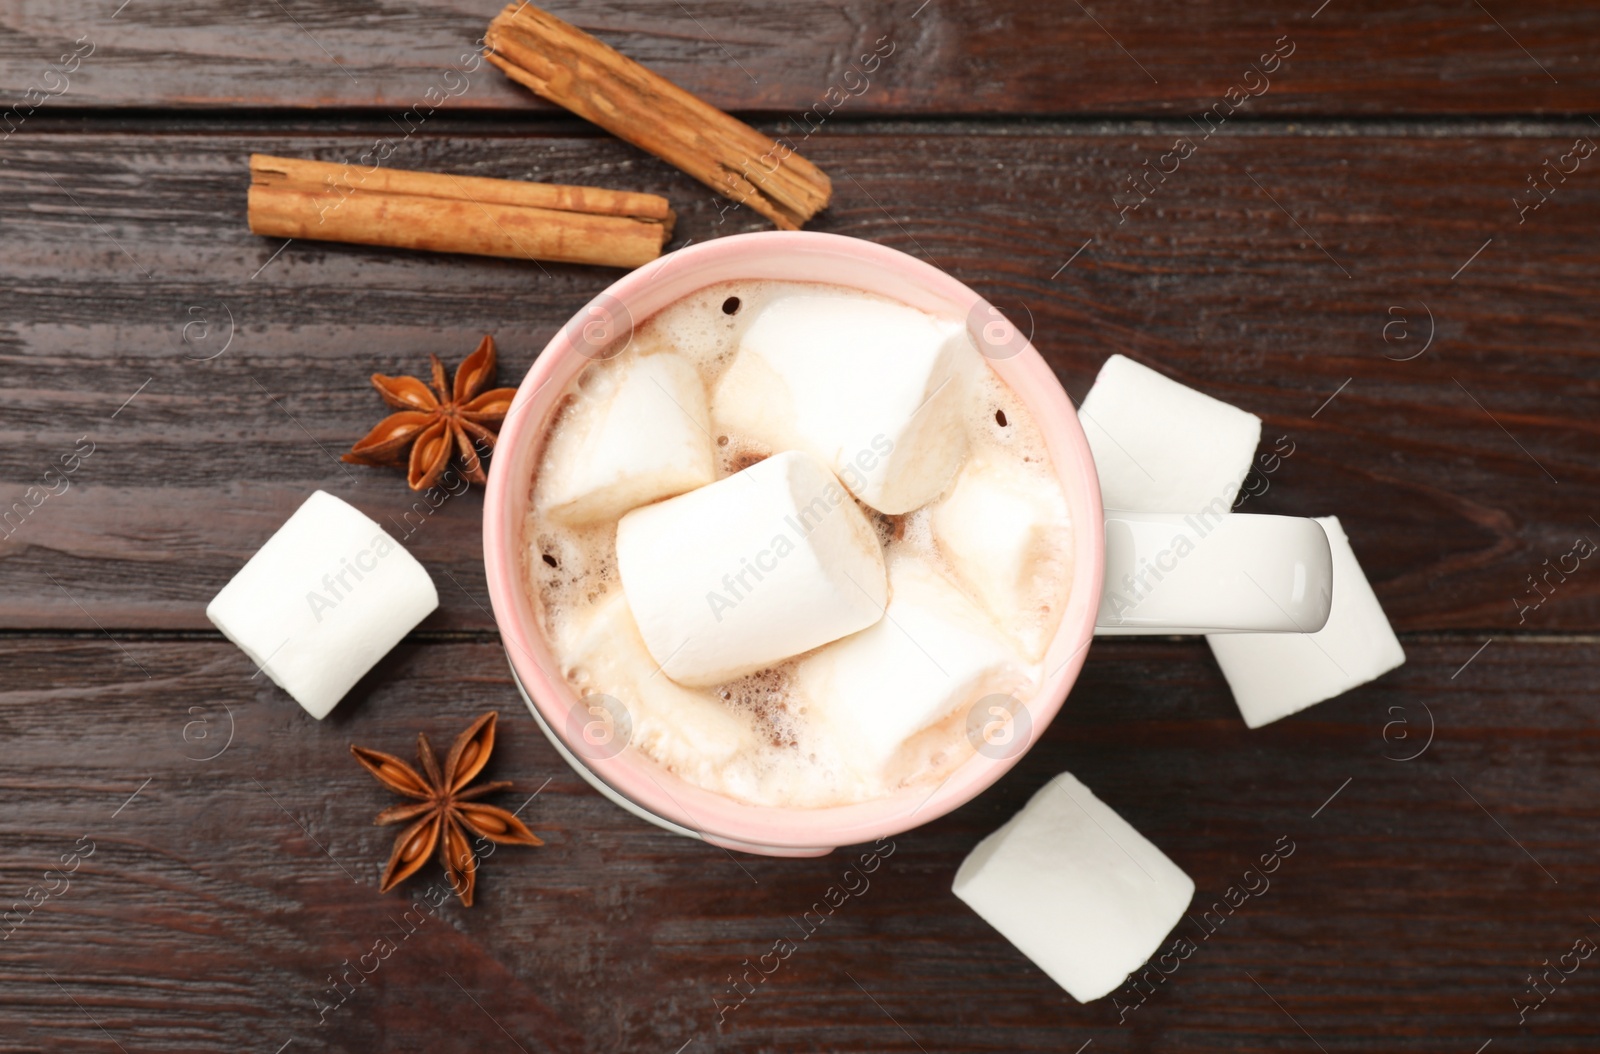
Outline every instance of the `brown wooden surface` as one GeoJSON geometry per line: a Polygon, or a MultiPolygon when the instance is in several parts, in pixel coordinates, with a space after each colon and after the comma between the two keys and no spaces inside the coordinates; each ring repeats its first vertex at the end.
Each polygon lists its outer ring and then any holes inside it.
{"type": "Polygon", "coordinates": [[[1033,336],[1076,401],[1108,354],[1121,351],[1259,415],[1295,449],[1246,509],[1340,517],[1407,650],[1408,664],[1371,685],[1262,730],[1246,730],[1203,643],[1100,641],[1059,719],[1009,777],[956,813],[901,836],[871,883],[721,1024],[731,976],[785,935],[862,850],[799,862],[730,855],[636,822],[573,776],[522,709],[486,609],[476,492],[419,517],[401,476],[333,460],[383,414],[367,374],[419,371],[432,351],[455,363],[489,330],[513,384],[560,325],[619,272],[253,238],[243,224],[250,152],[351,161],[387,136],[393,166],[664,193],[681,216],[673,246],[766,227],[657,161],[554,112],[488,70],[408,135],[403,117],[467,50],[499,3],[42,3],[0,4],[0,90],[12,106],[79,37],[96,50],[0,146],[0,510],[88,437],[95,453],[0,545],[0,912],[23,898],[82,836],[96,847],[64,888],[0,941],[0,1051],[296,1050],[1135,1052],[1591,1052],[1600,1048],[1600,957],[1591,958],[1522,1023],[1512,999],[1582,936],[1600,943],[1600,744],[1595,713],[1600,575],[1587,565],[1534,610],[1526,581],[1583,537],[1600,539],[1600,351],[1596,352],[1600,155],[1587,160],[1519,223],[1528,177],[1600,128],[1600,11],[1586,3],[1056,4],[850,1],[830,7],[616,3],[553,9],[685,85],[781,134],[883,36],[896,53],[803,147],[834,179],[836,202],[810,226],[887,243],[935,262],[994,300],[1033,336]],[[1297,850],[1216,935],[1179,924],[1200,949],[1136,1010],[1078,1005],[948,892],[961,858],[1058,771],[1071,770],[1195,878],[1197,915],[1284,835],[1297,850]],[[313,488],[332,490],[391,526],[436,578],[443,606],[321,723],[311,720],[208,625],[203,605],[313,488]],[[369,821],[390,799],[346,754],[351,741],[404,754],[418,729],[443,742],[488,707],[504,718],[492,773],[548,845],[486,860],[476,908],[442,907],[320,1026],[330,975],[373,946],[441,876],[434,865],[394,894],[376,893],[390,835],[369,821]],[[1265,93],[1203,142],[1196,117],[1284,34],[1297,48],[1265,93]],[[1198,146],[1136,211],[1124,181],[1187,135],[1198,146]]]}
{"type": "MultiPolygon", "coordinates": [[[[1600,222],[1600,153],[1521,226],[1510,196],[1526,172],[1571,145],[1579,123],[1423,137],[1353,129],[1214,136],[1146,204],[1122,220],[1112,202],[1123,173],[1169,149],[1176,132],[860,130],[822,142],[816,156],[835,176],[837,203],[812,227],[878,240],[935,261],[988,296],[1032,330],[1073,398],[1081,398],[1109,353],[1127,353],[1261,415],[1295,450],[1255,502],[1260,511],[1341,515],[1392,618],[1403,629],[1600,629],[1600,576],[1577,575],[1526,617],[1512,601],[1538,572],[1600,518],[1600,356],[1594,346],[1593,233],[1600,222]],[[980,184],[986,192],[966,209],[949,206],[980,184]],[[1451,277],[1488,238],[1494,239],[1458,278],[1451,277]]],[[[18,485],[38,476],[83,434],[97,445],[64,494],[48,499],[8,541],[0,620],[14,628],[207,628],[203,605],[312,488],[328,488],[393,526],[441,578],[442,608],[426,628],[485,630],[477,493],[406,520],[415,500],[393,473],[335,462],[384,412],[366,376],[422,370],[431,351],[458,362],[487,330],[497,334],[504,382],[513,384],[559,325],[618,271],[404,252],[256,238],[244,228],[250,150],[338,158],[366,148],[362,136],[42,134],[10,142],[0,211],[10,280],[0,294],[4,470],[18,485]]],[[[674,246],[764,224],[720,209],[694,182],[608,138],[501,135],[418,137],[405,145],[404,165],[477,174],[628,185],[666,193],[681,212],[674,246]]]]}
{"type": "MultiPolygon", "coordinates": [[[[548,8],[721,107],[800,117],[836,88],[850,96],[839,112],[845,114],[1188,114],[1210,108],[1282,36],[1295,52],[1248,111],[1283,114],[1584,113],[1600,108],[1600,12],[1583,0],[1490,1],[1442,0],[1400,6],[1380,0],[1297,0],[1292,4],[1164,0],[1133,5],[1067,0],[845,0],[831,5],[621,0],[601,4],[559,3],[548,8]],[[864,87],[849,65],[882,48],[886,57],[864,87]]],[[[394,0],[379,7],[342,0],[197,0],[180,6],[145,0],[68,3],[21,0],[0,7],[0,83],[19,93],[78,40],[95,45],[53,107],[376,107],[399,112],[445,99],[452,109],[549,110],[494,71],[464,61],[503,0],[394,0]],[[442,76],[453,68],[466,70],[466,82],[442,76]]]]}
{"type": "MultiPolygon", "coordinates": [[[[404,644],[322,724],[304,716],[225,643],[13,638],[0,653],[0,723],[7,745],[4,885],[20,893],[84,834],[95,848],[66,888],[0,944],[0,1049],[112,1049],[96,1021],[128,1051],[323,1049],[633,1051],[717,1050],[1078,1051],[1282,1051],[1313,1050],[1273,997],[1330,1052],[1494,1050],[1593,1050],[1597,961],[1591,959],[1520,1029],[1511,1002],[1529,969],[1600,933],[1593,783],[1600,751],[1592,710],[1593,641],[1499,639],[1452,681],[1476,640],[1411,637],[1406,666],[1380,683],[1261,731],[1245,730],[1203,643],[1098,643],[1062,717],[1004,782],[955,814],[901,836],[869,882],[718,1028],[728,975],[773,946],[862,853],[859,849],[809,861],[733,857],[643,825],[594,794],[566,767],[521,710],[497,644],[404,644]],[[1286,835],[1295,847],[1266,888],[1208,939],[1184,922],[1200,949],[1122,1025],[1110,1000],[1080,1008],[948,892],[954,862],[1061,769],[1075,772],[1196,879],[1196,915],[1286,835]],[[503,733],[490,774],[519,786],[501,799],[522,812],[547,847],[500,850],[482,866],[477,907],[445,906],[402,942],[396,925],[411,899],[375,889],[392,831],[368,825],[391,797],[347,756],[349,741],[405,753],[417,729],[444,741],[487,705],[502,707],[503,733]],[[329,1002],[326,977],[388,933],[400,946],[321,1026],[313,998],[329,1002]]],[[[405,888],[415,898],[441,879],[432,864],[405,888]]]]}

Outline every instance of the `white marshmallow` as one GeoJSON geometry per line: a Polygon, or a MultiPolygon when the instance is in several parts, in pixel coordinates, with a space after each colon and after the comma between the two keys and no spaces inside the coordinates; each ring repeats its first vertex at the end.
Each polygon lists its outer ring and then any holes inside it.
{"type": "Polygon", "coordinates": [[[946,488],[966,453],[967,439],[961,411],[972,370],[984,366],[963,327],[902,305],[835,295],[794,295],[772,301],[753,319],[741,340],[739,352],[712,394],[712,418],[718,432],[743,436],[773,451],[804,448],[826,462],[862,502],[886,514],[901,514],[928,503],[946,488]]]}
{"type": "Polygon", "coordinates": [[[354,685],[415,626],[438,606],[438,594],[425,569],[375,522],[334,495],[315,491],[210,602],[206,617],[314,717],[321,720],[354,685]]]}
{"type": "Polygon", "coordinates": [[[951,889],[1081,1004],[1097,999],[1117,989],[1128,975],[1151,957],[1182,917],[1196,889],[1192,879],[1070,773],[1063,773],[1044,786],[1012,820],[978,844],[962,863],[951,889]]]}
{"type": "Polygon", "coordinates": [[[979,601],[1033,663],[1040,661],[1063,615],[1072,562],[1070,521],[1063,493],[1056,489],[1040,487],[1016,462],[975,456],[964,467],[950,493],[931,509],[932,532],[937,545],[962,586],[979,601]]]}
{"type": "Polygon", "coordinates": [[[584,402],[567,412],[579,415],[555,432],[553,442],[564,443],[569,449],[554,451],[546,463],[552,469],[537,481],[535,500],[554,519],[573,527],[613,520],[628,510],[711,483],[715,478],[707,396],[698,370],[679,354],[664,352],[638,357],[618,382],[597,392],[579,395],[584,402]]]}
{"type": "Polygon", "coordinates": [[[649,652],[672,679],[692,687],[715,684],[750,673],[869,626],[881,616],[887,592],[881,543],[863,514],[825,465],[809,454],[793,451],[772,456],[730,477],[667,501],[633,510],[618,522],[616,542],[618,568],[627,600],[649,652]]]}
{"type": "Polygon", "coordinates": [[[959,742],[969,707],[991,695],[1008,695],[1023,703],[1032,695],[1037,671],[1024,663],[986,617],[955,586],[917,557],[901,556],[889,565],[890,600],[885,617],[869,628],[817,651],[800,663],[794,677],[812,724],[835,745],[852,769],[890,788],[922,768],[927,745],[959,742]],[[938,728],[925,744],[916,742],[923,733],[938,728]]]}
{"type": "Polygon", "coordinates": [[[636,745],[670,769],[700,785],[707,785],[736,755],[756,750],[752,729],[709,692],[684,688],[662,673],[646,649],[622,592],[616,592],[596,605],[572,633],[562,652],[570,662],[569,679],[584,693],[605,692],[622,704],[626,714],[628,743],[636,745]]]}
{"type": "Polygon", "coordinates": [[[1212,634],[1207,637],[1248,727],[1261,727],[1368,682],[1405,662],[1404,652],[1358,562],[1336,516],[1317,518],[1326,532],[1333,557],[1332,608],[1324,629],[1311,634],[1212,634]]]}
{"type": "Polygon", "coordinates": [[[1077,413],[1093,454],[1105,508],[1122,511],[1195,513],[1204,510],[1227,513],[1236,499],[1260,439],[1260,418],[1192,389],[1119,354],[1109,357],[1077,413]]]}

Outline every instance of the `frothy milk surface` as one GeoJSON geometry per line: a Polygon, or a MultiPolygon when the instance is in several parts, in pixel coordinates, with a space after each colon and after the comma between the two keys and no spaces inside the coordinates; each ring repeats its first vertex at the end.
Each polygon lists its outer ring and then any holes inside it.
{"type": "MultiPolygon", "coordinates": [[[[1043,675],[1043,651],[1061,619],[1071,584],[1071,528],[1064,494],[1034,420],[968,341],[937,395],[953,416],[945,429],[964,431],[965,453],[938,496],[903,514],[885,515],[842,489],[843,499],[859,508],[882,544],[890,591],[887,614],[877,625],[724,683],[695,687],[674,683],[647,650],[629,610],[618,568],[617,523],[626,512],[732,476],[784,450],[774,448],[771,414],[727,401],[745,391],[731,372],[751,325],[772,305],[775,318],[801,301],[820,312],[868,303],[903,305],[854,290],[816,284],[741,280],[703,288],[637,326],[629,341],[588,365],[564,394],[544,441],[525,530],[526,574],[543,632],[565,678],[580,696],[605,696],[622,704],[627,748],[642,750],[673,773],[703,788],[757,805],[820,807],[872,800],[913,784],[936,784],[984,743],[972,729],[995,731],[993,719],[1032,697],[1043,675]],[[649,473],[623,471],[647,461],[649,473]]],[[[713,591],[738,604],[742,557],[729,553],[732,592],[713,591]]],[[[861,378],[840,375],[840,392],[861,378]]],[[[894,444],[875,435],[879,453],[894,444]]],[[[607,701],[589,712],[616,712],[607,701]]],[[[760,587],[746,574],[743,588],[760,587]]]]}

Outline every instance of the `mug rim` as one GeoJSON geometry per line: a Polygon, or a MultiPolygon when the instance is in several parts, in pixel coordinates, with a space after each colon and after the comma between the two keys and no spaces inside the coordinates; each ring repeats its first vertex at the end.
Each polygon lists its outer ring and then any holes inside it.
{"type": "MultiPolygon", "coordinates": [[[[524,522],[549,420],[568,384],[593,358],[583,335],[585,318],[612,320],[617,311],[639,322],[697,290],[723,281],[768,279],[825,282],[890,297],[946,318],[1000,317],[986,300],[942,269],[892,248],[852,237],[819,232],[769,231],[732,235],[680,249],[623,276],[579,309],[542,350],[523,379],[500,431],[485,493],[483,540],[487,581],[493,613],[513,668],[546,724],[573,751],[566,729],[582,701],[561,675],[540,630],[525,572],[524,522]],[[827,277],[840,268],[858,280],[827,277]]],[[[1066,493],[1073,534],[1072,580],[1066,609],[1044,657],[1040,688],[1022,705],[1029,718],[1025,741],[999,758],[975,751],[932,790],[918,784],[866,802],[820,807],[754,805],[702,788],[675,775],[637,748],[597,757],[579,751],[590,772],[640,807],[726,847],[755,852],[822,851],[892,836],[942,816],[971,800],[1007,773],[1038,740],[1066,700],[1092,642],[1104,567],[1104,517],[1093,458],[1069,396],[1030,339],[1018,334],[1004,357],[989,357],[988,364],[1023,402],[1043,436],[1057,476],[1066,493]]]]}

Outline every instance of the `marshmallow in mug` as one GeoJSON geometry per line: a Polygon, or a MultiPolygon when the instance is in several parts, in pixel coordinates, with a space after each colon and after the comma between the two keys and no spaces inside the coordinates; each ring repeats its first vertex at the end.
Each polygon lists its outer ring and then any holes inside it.
{"type": "Polygon", "coordinates": [[[623,378],[606,390],[590,397],[580,389],[574,425],[554,432],[551,471],[540,475],[536,499],[554,519],[574,527],[611,520],[634,508],[707,485],[716,478],[710,434],[707,395],[697,368],[680,354],[663,352],[638,358],[623,378]]]}
{"type": "Polygon", "coordinates": [[[1017,815],[975,847],[959,868],[951,890],[1082,1004],[1102,997],[1118,988],[1127,976],[1152,956],[1183,915],[1196,889],[1191,878],[1070,773],[1062,773],[1037,792],[1017,815]]]}
{"type": "Polygon", "coordinates": [[[871,525],[825,464],[806,452],[787,450],[697,490],[631,511],[619,520],[616,532],[617,567],[627,601],[648,650],[668,677],[687,686],[707,686],[742,676],[870,626],[882,617],[888,594],[882,548],[871,525]]]}
{"type": "Polygon", "coordinates": [[[881,513],[896,515],[911,511],[940,496],[968,452],[963,417],[968,379],[983,364],[964,327],[899,304],[836,294],[788,295],[769,303],[743,334],[737,354],[712,393],[711,416],[719,431],[735,433],[773,450],[805,449],[826,463],[859,499],[881,513]]]}
{"type": "Polygon", "coordinates": [[[945,741],[958,741],[961,730],[946,727],[963,705],[998,695],[1013,700],[1012,706],[1034,695],[1040,671],[1023,663],[983,612],[923,559],[903,555],[890,563],[888,574],[891,597],[885,617],[868,628],[802,659],[794,675],[808,704],[811,718],[856,770],[890,786],[916,775],[911,766],[928,751],[915,749],[919,735],[932,730],[945,741]]]}
{"type": "Polygon", "coordinates": [[[316,719],[325,717],[349,689],[439,604],[436,589],[422,565],[375,522],[334,495],[315,491],[212,600],[206,610],[208,619],[316,719]]]}
{"type": "Polygon", "coordinates": [[[568,729],[570,741],[579,754],[592,759],[613,756],[632,742],[678,771],[696,775],[703,781],[726,766],[739,752],[752,749],[750,728],[710,693],[692,690],[659,673],[659,666],[645,647],[624,596],[619,591],[599,603],[572,631],[564,649],[593,721],[585,721],[582,729],[568,729]],[[593,712],[595,705],[611,710],[609,717],[593,712]]]}
{"type": "Polygon", "coordinates": [[[960,584],[979,601],[1030,662],[1041,661],[1059,625],[1065,607],[1059,584],[1070,579],[1072,568],[1070,519],[1063,492],[1042,488],[1013,461],[979,455],[969,460],[944,498],[931,509],[933,540],[960,584]]]}

